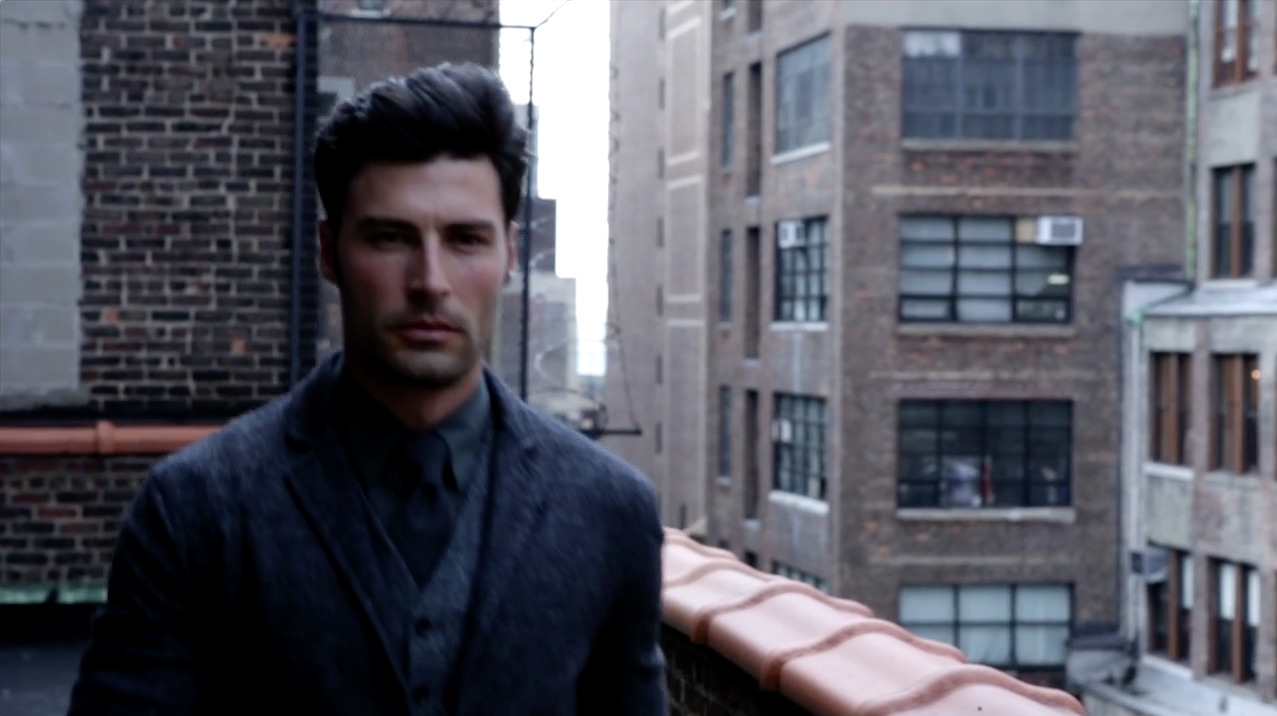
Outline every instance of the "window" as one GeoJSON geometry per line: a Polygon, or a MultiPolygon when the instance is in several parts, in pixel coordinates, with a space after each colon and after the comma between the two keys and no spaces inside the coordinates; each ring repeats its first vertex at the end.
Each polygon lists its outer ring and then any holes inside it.
{"type": "Polygon", "coordinates": [[[747,197],[756,197],[760,195],[762,166],[762,72],[761,63],[753,63],[749,69],[747,96],[746,157],[747,167],[745,193],[747,197]]]}
{"type": "Polygon", "coordinates": [[[747,6],[747,28],[748,32],[752,33],[761,31],[763,18],[763,0],[746,0],[747,6]]]}
{"type": "Polygon", "coordinates": [[[980,323],[1066,323],[1071,320],[1074,249],[1068,246],[1049,246],[1015,241],[1016,221],[1005,217],[916,215],[900,217],[901,254],[900,263],[900,320],[907,321],[980,323]]]}
{"type": "Polygon", "coordinates": [[[657,157],[657,168],[656,172],[657,178],[663,178],[665,169],[665,157],[663,148],[658,148],[657,157]]]}
{"type": "Polygon", "coordinates": [[[664,309],[663,285],[658,283],[656,287],[656,312],[658,316],[662,316],[664,309]]]}
{"type": "Polygon", "coordinates": [[[367,13],[382,13],[386,12],[386,0],[358,0],[357,7],[359,11],[367,13]]]}
{"type": "Polygon", "coordinates": [[[778,322],[822,322],[826,321],[827,297],[827,252],[828,244],[825,218],[821,217],[798,221],[780,222],[777,226],[776,279],[774,316],[778,322]]]}
{"type": "Polygon", "coordinates": [[[745,466],[744,505],[744,518],[750,520],[758,518],[760,496],[760,474],[757,456],[758,445],[761,441],[759,418],[759,401],[758,392],[754,390],[745,390],[745,403],[746,441],[744,447],[745,466]]]}
{"type": "Polygon", "coordinates": [[[722,168],[727,169],[733,165],[735,139],[734,135],[735,119],[734,107],[735,97],[735,78],[734,73],[730,72],[723,77],[722,96],[722,129],[721,164],[722,168]]]}
{"type": "Polygon", "coordinates": [[[663,216],[657,216],[656,221],[656,243],[658,248],[663,248],[664,244],[664,227],[663,216]]]}
{"type": "Polygon", "coordinates": [[[1189,452],[1188,433],[1191,423],[1191,377],[1192,355],[1184,353],[1153,353],[1150,357],[1150,460],[1166,464],[1191,465],[1191,458],[1189,452]]]}
{"type": "Polygon", "coordinates": [[[761,239],[759,227],[748,227],[746,239],[746,282],[744,344],[743,349],[745,358],[759,358],[761,339],[761,239]]]}
{"type": "Polygon", "coordinates": [[[1212,405],[1211,462],[1212,469],[1228,471],[1239,474],[1255,472],[1258,462],[1258,413],[1260,372],[1257,355],[1215,355],[1212,362],[1212,405]]]}
{"type": "Polygon", "coordinates": [[[722,477],[730,477],[732,473],[731,466],[731,389],[727,386],[720,386],[719,391],[719,414],[718,475],[722,477]]]}
{"type": "Polygon", "coordinates": [[[1211,276],[1215,278],[1248,277],[1253,275],[1255,225],[1254,187],[1255,169],[1254,164],[1213,170],[1212,195],[1212,212],[1214,219],[1211,276]]]}
{"type": "Polygon", "coordinates": [[[1191,642],[1191,622],[1194,587],[1191,555],[1183,551],[1162,549],[1151,545],[1148,554],[1165,555],[1165,570],[1159,570],[1150,577],[1147,589],[1149,624],[1149,650],[1173,660],[1187,662],[1189,658],[1191,642]]]}
{"type": "Polygon", "coordinates": [[[1259,59],[1259,10],[1260,0],[1218,0],[1215,4],[1215,51],[1214,74],[1215,85],[1219,86],[1247,81],[1257,75],[1259,59]]]}
{"type": "Polygon", "coordinates": [[[1261,605],[1258,572],[1252,567],[1213,559],[1212,610],[1210,668],[1211,672],[1224,674],[1241,684],[1255,679],[1254,662],[1256,639],[1261,605]]]}
{"type": "Polygon", "coordinates": [[[658,80],[658,109],[664,110],[665,106],[665,81],[663,77],[658,80]]]}
{"type": "Polygon", "coordinates": [[[1074,139],[1077,99],[1076,35],[1053,33],[910,31],[903,34],[903,100],[902,135],[906,138],[1035,141],[1057,141],[1074,139]]]}
{"type": "Polygon", "coordinates": [[[732,278],[733,263],[732,258],[733,247],[732,234],[731,230],[723,230],[720,236],[719,257],[719,322],[728,323],[732,320],[732,291],[733,287],[732,278]]]}
{"type": "Polygon", "coordinates": [[[775,418],[773,426],[774,488],[780,491],[793,493],[820,500],[826,499],[826,411],[825,400],[821,398],[782,394],[776,394],[775,418]]]}
{"type": "Polygon", "coordinates": [[[829,593],[828,586],[824,579],[809,572],[804,571],[779,561],[773,561],[772,572],[780,577],[807,584],[824,593],[829,593]]]}
{"type": "Polygon", "coordinates": [[[663,383],[663,354],[657,353],[655,357],[655,382],[659,385],[663,383]]]}
{"type": "Polygon", "coordinates": [[[1069,585],[998,585],[908,586],[900,590],[900,624],[919,637],[952,644],[962,650],[971,661],[997,667],[1023,669],[1059,667],[1064,665],[1072,615],[1072,591],[1069,585]]]}
{"type": "Polygon", "coordinates": [[[952,508],[1056,507],[1070,505],[1072,403],[1065,401],[1039,401],[905,400],[899,404],[899,468],[898,505],[902,508],[940,507],[952,508]]]}
{"type": "Polygon", "coordinates": [[[781,53],[777,56],[776,73],[776,131],[774,152],[778,154],[829,141],[830,127],[828,92],[830,81],[830,41],[827,35],[781,53]]]}

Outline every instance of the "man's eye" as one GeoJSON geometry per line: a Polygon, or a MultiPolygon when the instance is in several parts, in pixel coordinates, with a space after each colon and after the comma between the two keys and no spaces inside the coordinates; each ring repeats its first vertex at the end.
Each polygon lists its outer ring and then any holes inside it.
{"type": "Polygon", "coordinates": [[[480,233],[464,232],[457,235],[455,239],[459,244],[472,246],[485,244],[487,238],[480,233]]]}
{"type": "Polygon", "coordinates": [[[403,234],[399,232],[387,231],[379,231],[368,235],[371,242],[380,244],[387,243],[391,243],[402,240],[403,234]]]}

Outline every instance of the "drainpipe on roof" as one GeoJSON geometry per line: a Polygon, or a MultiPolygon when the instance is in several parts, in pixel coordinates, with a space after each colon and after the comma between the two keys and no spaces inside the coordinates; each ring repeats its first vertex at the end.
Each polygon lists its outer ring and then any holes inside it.
{"type": "Polygon", "coordinates": [[[1197,185],[1199,109],[1200,41],[1199,21],[1201,8],[1201,0],[1188,0],[1189,26],[1187,35],[1186,80],[1186,126],[1185,149],[1187,180],[1187,188],[1185,206],[1185,277],[1190,284],[1195,282],[1197,257],[1197,185]]]}

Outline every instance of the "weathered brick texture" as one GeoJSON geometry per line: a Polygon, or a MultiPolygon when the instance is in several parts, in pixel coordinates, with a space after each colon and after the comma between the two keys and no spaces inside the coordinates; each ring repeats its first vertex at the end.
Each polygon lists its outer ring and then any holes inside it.
{"type": "Polygon", "coordinates": [[[0,457],[0,586],[48,584],[99,584],[105,581],[121,524],[155,458],[149,457],[7,457],[0,457]]]}
{"type": "Polygon", "coordinates": [[[693,644],[686,635],[668,626],[662,626],[661,644],[665,657],[670,716],[806,716],[810,713],[775,692],[763,691],[755,678],[707,646],[693,644]]]}
{"type": "Polygon", "coordinates": [[[226,3],[210,0],[173,3],[154,0],[90,0],[85,4],[81,32],[86,161],[83,182],[85,204],[81,251],[83,274],[81,383],[90,392],[92,408],[106,414],[159,416],[193,411],[232,414],[281,391],[287,383],[291,220],[294,43],[291,0],[226,3]]]}

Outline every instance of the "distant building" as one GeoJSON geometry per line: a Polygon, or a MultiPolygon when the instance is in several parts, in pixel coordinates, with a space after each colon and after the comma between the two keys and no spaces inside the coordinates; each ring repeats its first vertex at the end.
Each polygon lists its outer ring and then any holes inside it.
{"type": "Polygon", "coordinates": [[[1078,0],[831,2],[619,2],[612,5],[612,284],[616,287],[609,318],[618,332],[608,357],[607,405],[615,415],[631,400],[644,434],[603,441],[652,476],[661,492],[663,517],[763,567],[857,599],[925,637],[957,643],[970,657],[1030,679],[1062,684],[1069,635],[1115,629],[1120,617],[1121,328],[1117,311],[1127,277],[1182,275],[1185,40],[1189,3],[1078,0]]]}
{"type": "Polygon", "coordinates": [[[1137,658],[1096,645],[1076,648],[1074,678],[1083,684],[1088,709],[1113,716],[1218,713],[1277,716],[1277,283],[1277,84],[1276,3],[1255,0],[1195,2],[1195,23],[1190,27],[1189,60],[1198,73],[1187,94],[1195,107],[1189,197],[1195,224],[1188,228],[1186,247],[1191,264],[1188,284],[1133,282],[1126,288],[1124,344],[1122,598],[1122,649],[1133,644],[1137,658]]]}

